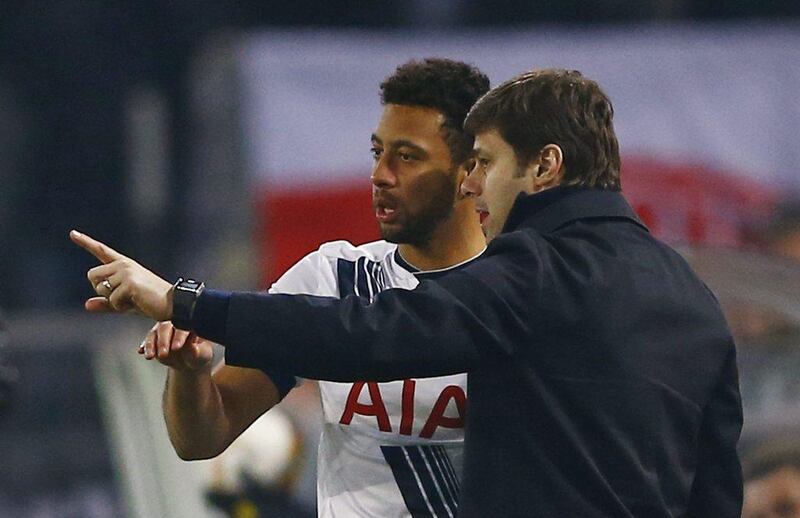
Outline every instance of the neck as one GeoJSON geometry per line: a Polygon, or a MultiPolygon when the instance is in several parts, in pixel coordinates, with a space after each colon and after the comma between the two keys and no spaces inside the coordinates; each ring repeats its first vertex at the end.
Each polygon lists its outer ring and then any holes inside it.
{"type": "Polygon", "coordinates": [[[430,240],[424,245],[399,244],[398,248],[401,255],[405,261],[422,271],[446,268],[463,262],[480,254],[486,248],[486,241],[481,228],[479,220],[472,204],[464,203],[455,209],[449,218],[441,223],[434,232],[430,240]]]}

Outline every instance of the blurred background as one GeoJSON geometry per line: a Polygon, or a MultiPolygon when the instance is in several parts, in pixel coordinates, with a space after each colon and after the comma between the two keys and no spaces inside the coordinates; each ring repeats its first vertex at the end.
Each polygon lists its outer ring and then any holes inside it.
{"type": "Polygon", "coordinates": [[[341,2],[193,0],[114,2],[67,0],[5,0],[0,5],[0,321],[0,516],[67,517],[150,516],[305,516],[314,509],[314,462],[319,413],[313,382],[302,385],[225,458],[214,462],[182,463],[170,449],[160,414],[163,367],[141,361],[134,351],[149,324],[133,318],[87,318],[81,304],[91,292],[84,275],[94,260],[68,242],[67,232],[75,227],[127,253],[168,279],[187,274],[230,289],[262,289],[323,240],[346,239],[359,243],[378,237],[370,208],[370,135],[381,113],[378,85],[399,63],[433,55],[464,60],[482,68],[495,84],[533,67],[574,68],[599,81],[613,100],[623,159],[623,190],[654,233],[679,247],[720,297],[738,341],[746,421],[741,445],[749,475],[763,486],[777,469],[793,470],[800,517],[800,468],[794,439],[800,426],[800,100],[800,2],[787,0],[539,0],[470,0],[341,2]]]}

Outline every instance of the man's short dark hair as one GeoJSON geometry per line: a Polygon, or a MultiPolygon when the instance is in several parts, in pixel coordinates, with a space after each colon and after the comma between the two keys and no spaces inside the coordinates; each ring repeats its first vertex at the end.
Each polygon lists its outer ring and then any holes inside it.
{"type": "Polygon", "coordinates": [[[445,120],[443,125],[444,137],[451,153],[451,162],[455,165],[461,164],[470,155],[474,138],[463,130],[463,121],[469,110],[478,98],[489,90],[489,78],[475,67],[462,62],[438,58],[429,58],[421,61],[410,61],[398,67],[394,73],[380,84],[382,104],[393,104],[431,108],[443,113],[445,120]]]}
{"type": "Polygon", "coordinates": [[[612,122],[614,110],[609,99],[596,82],[582,76],[581,72],[556,69],[541,69],[522,74],[493,89],[479,100],[466,116],[465,129],[473,135],[495,128],[514,150],[519,166],[525,166],[535,159],[546,144],[557,144],[563,152],[565,171],[562,184],[620,190],[620,165],[619,148],[612,122]]]}

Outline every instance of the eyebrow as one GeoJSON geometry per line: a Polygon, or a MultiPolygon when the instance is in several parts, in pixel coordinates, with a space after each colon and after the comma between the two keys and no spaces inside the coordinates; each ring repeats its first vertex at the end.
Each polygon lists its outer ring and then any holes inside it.
{"type": "MultiPolygon", "coordinates": [[[[390,142],[392,148],[408,147],[424,156],[425,157],[429,156],[428,151],[416,144],[408,140],[402,139],[390,142]]],[[[384,145],[384,143],[377,135],[373,133],[371,137],[371,141],[380,145],[384,145]]]]}
{"type": "Polygon", "coordinates": [[[426,156],[428,155],[428,152],[423,148],[407,140],[400,139],[402,140],[397,140],[392,143],[392,147],[397,148],[403,147],[407,147],[412,149],[426,156]]]}

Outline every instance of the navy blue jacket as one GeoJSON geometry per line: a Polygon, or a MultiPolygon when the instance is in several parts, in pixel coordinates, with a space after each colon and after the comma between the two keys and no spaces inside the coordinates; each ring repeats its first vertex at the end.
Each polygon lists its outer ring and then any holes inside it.
{"type": "Polygon", "coordinates": [[[387,380],[468,372],[469,404],[466,421],[465,462],[459,516],[612,517],[676,517],[731,518],[740,516],[742,493],[741,471],[736,450],[742,418],[734,344],[717,301],[680,255],[651,236],[619,192],[559,188],[518,198],[503,231],[476,262],[410,291],[394,289],[380,293],[372,304],[353,296],[341,300],[321,297],[216,292],[208,290],[199,298],[193,322],[197,334],[225,344],[228,364],[254,368],[283,369],[303,377],[336,381],[387,380]]]}

